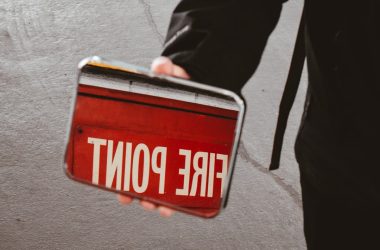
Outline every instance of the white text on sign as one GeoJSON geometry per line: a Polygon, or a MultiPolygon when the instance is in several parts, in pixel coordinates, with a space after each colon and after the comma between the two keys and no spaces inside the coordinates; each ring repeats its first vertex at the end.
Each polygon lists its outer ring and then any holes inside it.
{"type": "MultiPolygon", "coordinates": [[[[107,146],[106,163],[106,175],[105,186],[111,189],[116,177],[116,190],[130,191],[131,185],[136,193],[143,193],[147,190],[149,183],[149,178],[151,173],[159,175],[159,179],[158,194],[165,194],[165,179],[167,160],[167,147],[161,146],[155,146],[151,152],[145,143],[139,143],[135,146],[130,142],[124,142],[120,141],[116,144],[113,140],[109,140],[98,138],[88,137],[87,143],[93,144],[92,184],[99,185],[99,174],[101,158],[101,146],[107,146]],[[139,171],[140,159],[142,159],[142,171],[139,171]],[[124,183],[122,189],[122,178],[124,177],[124,183]],[[122,175],[124,167],[124,176],[122,175]],[[141,178],[141,183],[138,182],[141,178]]],[[[183,186],[176,189],[175,194],[181,196],[195,196],[199,192],[200,197],[213,197],[214,193],[214,178],[220,179],[221,186],[222,188],[227,175],[228,155],[199,151],[195,152],[185,149],[179,149],[178,153],[183,159],[183,167],[178,170],[178,178],[183,178],[183,186]],[[217,160],[221,166],[221,172],[215,172],[215,167],[217,160]]]]}

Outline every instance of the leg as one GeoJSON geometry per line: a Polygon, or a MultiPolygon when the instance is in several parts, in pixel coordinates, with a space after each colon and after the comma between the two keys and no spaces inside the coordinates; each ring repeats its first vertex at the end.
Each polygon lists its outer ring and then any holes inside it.
{"type": "Polygon", "coordinates": [[[303,203],[304,215],[304,231],[308,249],[380,249],[380,220],[379,218],[380,208],[374,206],[370,207],[361,203],[356,200],[349,194],[341,194],[337,195],[329,192],[322,192],[311,184],[310,180],[302,171],[301,165],[301,182],[303,203]]]}

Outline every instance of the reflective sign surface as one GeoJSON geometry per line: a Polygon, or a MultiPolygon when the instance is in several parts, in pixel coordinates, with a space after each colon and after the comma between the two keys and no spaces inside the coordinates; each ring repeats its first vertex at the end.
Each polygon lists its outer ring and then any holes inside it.
{"type": "Polygon", "coordinates": [[[193,214],[205,217],[214,217],[225,204],[244,113],[243,101],[236,95],[228,91],[178,79],[154,75],[143,69],[117,62],[104,61],[96,56],[83,61],[80,66],[76,96],[72,112],[65,162],[66,171],[69,177],[88,184],[147,200],[193,214]]]}

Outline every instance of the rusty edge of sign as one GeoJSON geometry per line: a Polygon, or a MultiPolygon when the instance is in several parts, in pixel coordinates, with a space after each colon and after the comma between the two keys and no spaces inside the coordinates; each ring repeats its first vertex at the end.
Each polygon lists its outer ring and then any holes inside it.
{"type": "MultiPolygon", "coordinates": [[[[82,72],[82,68],[88,65],[104,68],[118,70],[145,76],[175,83],[182,86],[189,86],[195,89],[207,91],[231,98],[236,102],[236,107],[232,109],[238,111],[237,124],[235,130],[235,136],[230,158],[229,165],[230,170],[227,175],[226,181],[222,188],[223,195],[221,203],[221,208],[225,208],[227,204],[236,158],[245,114],[245,101],[237,94],[229,90],[195,82],[189,80],[156,74],[145,68],[129,64],[121,61],[104,59],[98,56],[93,56],[82,59],[79,63],[76,83],[75,88],[73,88],[73,97],[71,101],[70,114],[67,127],[65,144],[64,161],[63,167],[66,175],[71,179],[74,177],[67,171],[66,157],[70,134],[71,127],[77,96],[77,88],[81,79],[82,72]]],[[[216,107],[226,108],[224,103],[219,106],[213,106],[216,107]]],[[[213,217],[220,213],[220,209],[213,217]]],[[[124,89],[127,91],[131,91],[131,87],[130,89],[124,89]]],[[[209,103],[203,103],[201,104],[210,105],[209,103]]],[[[96,81],[91,83],[96,84],[96,81]]],[[[112,83],[115,87],[115,82],[112,83]]],[[[199,103],[199,100],[195,103],[199,103]]]]}

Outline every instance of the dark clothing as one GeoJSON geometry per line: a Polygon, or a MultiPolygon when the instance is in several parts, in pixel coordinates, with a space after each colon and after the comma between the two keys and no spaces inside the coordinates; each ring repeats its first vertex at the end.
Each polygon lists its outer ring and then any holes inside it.
{"type": "Polygon", "coordinates": [[[239,92],[258,66],[264,48],[268,38],[277,23],[282,6],[281,1],[275,0],[182,0],[174,11],[168,32],[163,55],[169,56],[175,63],[184,67],[194,79],[208,84],[226,88],[239,92]]]}
{"type": "MultiPolygon", "coordinates": [[[[299,163],[303,183],[307,183],[308,189],[303,186],[305,224],[305,230],[309,249],[314,243],[315,235],[329,225],[328,217],[319,218],[321,227],[316,227],[318,232],[308,231],[315,221],[310,214],[318,214],[319,206],[311,205],[316,199],[333,206],[331,215],[339,217],[339,212],[345,204],[361,205],[364,210],[374,212],[367,217],[376,216],[380,203],[380,164],[378,160],[380,152],[380,81],[379,76],[380,64],[379,60],[380,34],[380,2],[376,0],[348,1],[337,0],[305,0],[305,38],[307,62],[309,77],[309,96],[296,144],[296,158],[299,163]],[[335,203],[333,197],[339,197],[335,203]]],[[[195,80],[239,92],[256,69],[269,36],[278,21],[283,1],[276,0],[182,0],[174,11],[163,54],[170,57],[175,63],[185,68],[195,80]]],[[[354,211],[348,219],[354,221],[361,217],[354,211]]],[[[369,230],[364,221],[363,228],[354,228],[351,230],[369,230]]],[[[336,223],[338,232],[340,223],[336,223]]]]}
{"type": "MultiPolygon", "coordinates": [[[[308,249],[332,249],[336,250],[341,249],[380,249],[380,242],[378,238],[380,221],[380,207],[373,207],[363,206],[361,202],[352,198],[350,194],[334,195],[316,190],[314,186],[307,182],[309,178],[305,178],[301,171],[301,182],[304,213],[304,228],[308,249]]],[[[301,165],[304,169],[308,165],[301,165]]]]}

